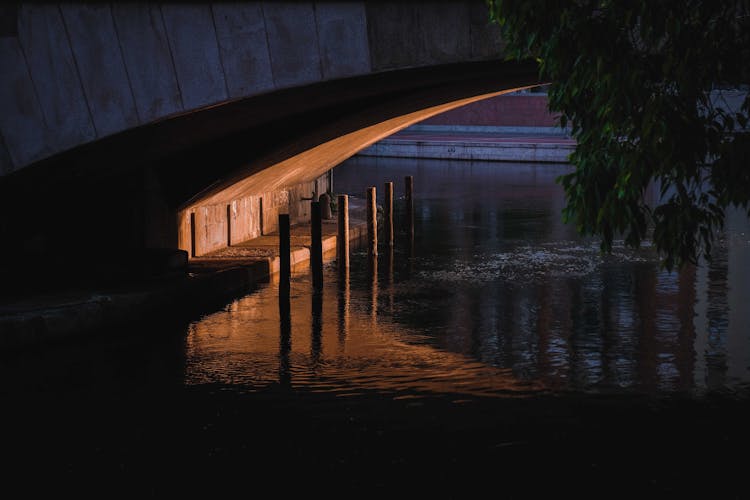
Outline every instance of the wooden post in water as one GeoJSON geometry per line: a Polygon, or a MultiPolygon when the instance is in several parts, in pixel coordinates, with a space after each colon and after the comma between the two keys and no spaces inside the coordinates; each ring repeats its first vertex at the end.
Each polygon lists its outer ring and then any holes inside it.
{"type": "Polygon", "coordinates": [[[227,247],[230,247],[231,245],[231,204],[227,204],[229,205],[226,205],[226,214],[227,234],[227,247]]]}
{"type": "Polygon", "coordinates": [[[368,255],[371,257],[376,257],[378,253],[377,246],[377,218],[376,195],[376,187],[369,187],[367,190],[367,220],[368,242],[368,255]]]}
{"type": "Polygon", "coordinates": [[[410,238],[413,238],[414,232],[414,214],[413,191],[413,176],[405,176],[405,193],[406,207],[407,231],[410,238]]]}
{"type": "Polygon", "coordinates": [[[384,213],[385,229],[384,228],[386,243],[387,244],[392,247],[394,244],[394,232],[393,209],[393,182],[385,182],[385,189],[384,213]]]}
{"type": "Polygon", "coordinates": [[[280,298],[289,296],[290,288],[290,280],[291,268],[290,255],[291,251],[290,236],[290,219],[289,214],[279,214],[278,224],[279,228],[279,240],[280,262],[279,270],[280,272],[280,280],[279,284],[280,298]]]}
{"type": "Polygon", "coordinates": [[[190,231],[191,250],[190,254],[193,258],[197,256],[196,249],[196,221],[195,212],[191,212],[190,215],[189,231],[190,231]]]}
{"type": "Polygon", "coordinates": [[[322,229],[321,206],[319,201],[311,201],[311,238],[310,259],[313,281],[313,286],[317,289],[322,287],[323,281],[322,237],[322,229]]]}
{"type": "Polygon", "coordinates": [[[340,272],[349,268],[349,224],[348,201],[348,195],[339,195],[337,203],[338,216],[337,249],[337,266],[340,272]]]}

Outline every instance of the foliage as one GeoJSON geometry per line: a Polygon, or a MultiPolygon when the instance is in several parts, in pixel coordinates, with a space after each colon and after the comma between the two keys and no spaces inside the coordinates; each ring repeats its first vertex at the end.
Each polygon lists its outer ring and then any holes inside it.
{"type": "Polygon", "coordinates": [[[603,252],[611,250],[613,238],[622,236],[628,246],[636,247],[650,235],[668,269],[709,256],[715,232],[723,227],[725,210],[730,204],[750,211],[750,131],[748,127],[750,103],[746,93],[733,110],[716,90],[723,88],[746,89],[750,78],[750,0],[639,0],[630,2],[599,0],[560,1],[556,0],[488,0],[492,19],[500,25],[507,51],[511,58],[537,58],[542,79],[550,82],[549,109],[561,113],[560,125],[569,126],[578,146],[570,158],[575,170],[559,179],[565,190],[567,205],[563,214],[582,234],[601,235],[603,252]],[[651,183],[662,193],[655,207],[644,202],[644,192],[651,183]]]}

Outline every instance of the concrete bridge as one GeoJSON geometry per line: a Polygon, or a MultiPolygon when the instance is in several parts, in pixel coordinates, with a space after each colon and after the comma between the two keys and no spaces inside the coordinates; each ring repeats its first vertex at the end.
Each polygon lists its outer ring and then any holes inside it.
{"type": "Polygon", "coordinates": [[[249,221],[227,239],[230,221],[273,220],[271,208],[292,210],[302,197],[324,189],[326,171],[379,139],[423,119],[473,101],[538,83],[535,64],[505,64],[496,27],[489,24],[484,1],[423,2],[260,2],[236,4],[28,4],[2,8],[0,27],[0,179],[2,255],[15,258],[90,255],[103,248],[128,254],[141,249],[181,247],[197,255],[253,234],[249,221]],[[200,226],[194,244],[187,235],[189,220],[200,226]]]}

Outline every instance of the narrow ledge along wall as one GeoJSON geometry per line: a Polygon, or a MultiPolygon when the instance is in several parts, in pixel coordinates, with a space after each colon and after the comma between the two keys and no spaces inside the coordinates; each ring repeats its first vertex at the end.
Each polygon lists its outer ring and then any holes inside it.
{"type": "Polygon", "coordinates": [[[228,203],[196,205],[178,212],[178,246],[192,257],[200,257],[231,245],[235,245],[254,238],[272,233],[278,230],[278,214],[289,213],[291,224],[309,223],[310,219],[310,199],[330,190],[330,176],[326,173],[317,179],[274,191],[243,196],[232,200],[228,203]],[[195,246],[193,250],[193,239],[195,246]]]}

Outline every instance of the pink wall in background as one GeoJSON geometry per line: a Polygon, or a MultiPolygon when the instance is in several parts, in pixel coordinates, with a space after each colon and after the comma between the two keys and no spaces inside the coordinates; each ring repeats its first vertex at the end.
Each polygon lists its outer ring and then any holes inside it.
{"type": "Polygon", "coordinates": [[[547,110],[547,95],[502,95],[473,103],[438,115],[421,122],[426,125],[466,125],[499,126],[552,127],[557,125],[554,115],[547,110]]]}

